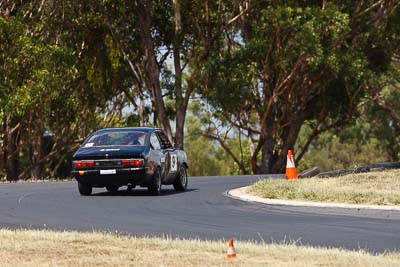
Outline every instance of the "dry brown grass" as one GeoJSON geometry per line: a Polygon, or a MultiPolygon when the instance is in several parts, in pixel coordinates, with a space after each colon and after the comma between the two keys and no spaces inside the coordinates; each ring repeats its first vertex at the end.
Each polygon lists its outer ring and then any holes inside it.
{"type": "Polygon", "coordinates": [[[9,230],[1,229],[0,234],[0,266],[151,266],[264,266],[349,266],[353,267],[362,266],[400,266],[400,253],[373,255],[363,251],[349,251],[334,249],[303,247],[294,245],[258,244],[242,242],[235,242],[237,258],[232,261],[225,259],[227,246],[226,242],[190,240],[184,240],[152,238],[133,238],[111,234],[95,233],[61,232],[22,230],[9,230]]]}
{"type": "Polygon", "coordinates": [[[331,178],[317,178],[301,179],[293,181],[279,180],[265,180],[257,182],[249,188],[249,193],[266,198],[277,199],[304,200],[324,202],[336,202],[356,204],[393,205],[400,205],[400,170],[390,170],[392,171],[366,173],[360,174],[355,174],[331,178]]]}

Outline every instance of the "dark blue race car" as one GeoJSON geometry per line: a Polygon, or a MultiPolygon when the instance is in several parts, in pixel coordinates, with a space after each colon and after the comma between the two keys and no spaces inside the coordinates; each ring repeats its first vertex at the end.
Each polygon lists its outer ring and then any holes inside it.
{"type": "Polygon", "coordinates": [[[188,184],[187,170],[188,166],[186,154],[183,150],[174,149],[164,132],[160,129],[140,127],[134,128],[111,128],[99,130],[90,135],[83,143],[73,156],[73,169],[72,174],[78,182],[78,188],[81,195],[91,195],[93,187],[104,187],[111,192],[115,192],[122,186],[126,186],[130,189],[136,186],[147,187],[150,193],[154,195],[159,195],[161,191],[162,185],[173,185],[176,191],[185,191],[188,184]]]}

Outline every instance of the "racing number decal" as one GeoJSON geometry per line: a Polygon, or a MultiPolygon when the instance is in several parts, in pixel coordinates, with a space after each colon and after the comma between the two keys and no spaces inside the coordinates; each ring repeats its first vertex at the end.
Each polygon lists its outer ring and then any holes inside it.
{"type": "Polygon", "coordinates": [[[177,155],[171,154],[171,159],[170,157],[171,161],[170,170],[172,172],[176,172],[177,170],[178,165],[177,162],[177,155]]]}

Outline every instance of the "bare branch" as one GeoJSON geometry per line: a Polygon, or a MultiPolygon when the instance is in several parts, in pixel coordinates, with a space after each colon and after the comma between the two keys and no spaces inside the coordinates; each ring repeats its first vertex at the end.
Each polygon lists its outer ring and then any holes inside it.
{"type": "Polygon", "coordinates": [[[164,63],[166,59],[167,59],[170,54],[171,50],[172,49],[168,47],[166,52],[163,54],[158,63],[159,67],[161,67],[164,63]]]}
{"type": "Polygon", "coordinates": [[[382,6],[385,0],[380,0],[376,2],[362,11],[354,15],[354,18],[357,18],[362,16],[370,11],[375,8],[379,6],[382,6]]]}
{"type": "Polygon", "coordinates": [[[400,5],[400,1],[396,0],[380,0],[375,3],[369,7],[358,13],[351,18],[356,20],[362,16],[370,12],[376,8],[376,7],[380,6],[379,12],[377,12],[371,16],[371,18],[367,21],[362,23],[358,23],[358,25],[353,28],[350,32],[344,34],[336,40],[335,44],[333,45],[333,49],[336,49],[346,41],[351,39],[351,43],[356,39],[355,37],[361,33],[363,28],[368,25],[375,24],[379,22],[393,12],[394,9],[400,5]]]}
{"type": "Polygon", "coordinates": [[[228,26],[233,23],[241,17],[247,13],[250,8],[250,1],[246,1],[245,4],[245,8],[241,10],[241,12],[237,15],[228,21],[226,25],[228,26]]]}
{"type": "Polygon", "coordinates": [[[400,118],[399,114],[397,114],[393,108],[389,106],[389,104],[383,99],[382,95],[380,95],[379,91],[378,91],[374,93],[370,92],[370,96],[373,102],[391,118],[396,128],[396,129],[400,131],[400,118]]]}
{"type": "Polygon", "coordinates": [[[248,173],[244,165],[236,156],[225,142],[223,139],[216,135],[211,134],[207,133],[202,133],[203,136],[208,138],[214,140],[218,141],[219,143],[223,148],[232,158],[239,167],[243,174],[248,174],[248,173]]]}

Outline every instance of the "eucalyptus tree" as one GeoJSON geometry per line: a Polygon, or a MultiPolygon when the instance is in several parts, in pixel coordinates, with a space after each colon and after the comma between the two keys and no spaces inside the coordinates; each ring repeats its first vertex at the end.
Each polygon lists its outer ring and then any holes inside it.
{"type": "Polygon", "coordinates": [[[132,68],[135,77],[141,77],[140,81],[144,81],[144,86],[150,93],[156,117],[159,124],[175,142],[176,146],[183,147],[184,141],[184,128],[188,104],[191,97],[201,85],[201,73],[207,61],[222,43],[220,36],[230,19],[235,16],[237,1],[199,1],[177,0],[171,1],[159,0],[155,1],[147,0],[125,0],[129,8],[126,16],[132,20],[132,31],[140,44],[139,50],[131,51],[132,58],[136,58],[142,67],[132,68]],[[175,127],[171,126],[171,121],[175,121],[175,127]],[[173,127],[175,131],[175,137],[172,132],[173,127]]]}
{"type": "MultiPolygon", "coordinates": [[[[166,60],[170,55],[173,46],[175,47],[174,54],[174,58],[176,74],[176,81],[175,83],[177,90],[173,90],[171,95],[178,96],[178,100],[182,98],[182,90],[180,60],[180,45],[181,31],[182,27],[180,17],[180,4],[177,0],[174,5],[169,1],[142,1],[131,0],[126,1],[129,8],[127,11],[128,16],[131,20],[131,32],[135,33],[134,35],[140,46],[135,48],[139,51],[132,51],[129,55],[139,63],[135,66],[130,62],[132,71],[138,83],[150,92],[152,102],[155,114],[154,115],[160,125],[171,139],[173,136],[172,129],[166,106],[161,82],[162,72],[165,68],[164,64],[166,60]],[[175,31],[173,26],[174,14],[175,9],[176,22],[175,31]],[[179,35],[175,39],[174,34],[179,35]]],[[[180,132],[185,119],[182,115],[182,110],[186,110],[187,104],[181,103],[179,106],[175,105],[177,117],[176,116],[177,131],[180,132]]],[[[183,135],[178,134],[178,143],[183,144],[183,135]]],[[[191,94],[189,91],[187,100],[191,94]]],[[[131,51],[133,49],[125,48],[131,51]]],[[[119,39],[123,39],[120,35],[119,39]]]]}
{"type": "Polygon", "coordinates": [[[33,37],[27,36],[28,28],[15,17],[8,19],[0,17],[0,28],[1,50],[0,57],[2,78],[0,87],[1,103],[0,108],[3,129],[1,138],[3,146],[2,152],[3,166],[6,170],[7,177],[12,180],[17,179],[19,175],[20,156],[24,152],[20,149],[24,146],[30,149],[27,156],[33,160],[32,164],[36,167],[34,176],[44,167],[36,161],[42,157],[42,137],[45,130],[45,125],[49,118],[49,105],[62,94],[62,89],[74,74],[74,69],[69,68],[70,60],[68,52],[59,47],[48,45],[33,37]]]}
{"type": "MultiPolygon", "coordinates": [[[[294,147],[301,127],[307,121],[312,122],[312,131],[303,149],[297,153],[297,161],[301,158],[313,138],[325,130],[340,126],[350,121],[355,114],[356,108],[366,89],[366,80],[380,62],[374,62],[371,53],[379,42],[374,36],[386,23],[388,18],[399,5],[399,1],[353,1],[282,1],[278,2],[262,1],[243,1],[241,15],[222,36],[225,44],[209,63],[203,74],[204,86],[202,93],[212,105],[214,116],[225,122],[225,130],[229,124],[248,136],[252,156],[251,165],[254,173],[274,173],[283,171],[286,160],[286,152],[294,147]]],[[[207,136],[222,143],[225,139],[219,135],[215,126],[206,129],[207,136]]],[[[381,32],[381,37],[386,38],[388,33],[381,32]]]]}
{"type": "Polygon", "coordinates": [[[84,136],[94,129],[106,126],[109,121],[113,126],[117,125],[123,104],[118,104],[119,94],[118,87],[128,79],[120,79],[124,69],[113,52],[116,50],[106,23],[106,9],[96,1],[55,1],[25,1],[10,3],[12,9],[3,7],[7,12],[7,16],[1,17],[1,73],[4,78],[1,82],[1,112],[4,132],[2,138],[3,149],[2,158],[8,179],[16,179],[20,177],[41,177],[55,173],[64,162],[65,157],[75,149],[84,136]],[[49,140],[46,144],[44,136],[49,140]],[[113,116],[106,116],[112,112],[113,116]]]}
{"type": "Polygon", "coordinates": [[[371,72],[368,81],[368,89],[369,97],[375,105],[387,115],[386,121],[391,124],[400,133],[400,106],[398,100],[400,96],[400,9],[397,9],[389,19],[385,25],[373,32],[371,38],[375,39],[375,46],[370,47],[370,58],[374,63],[374,72],[371,72]]]}

